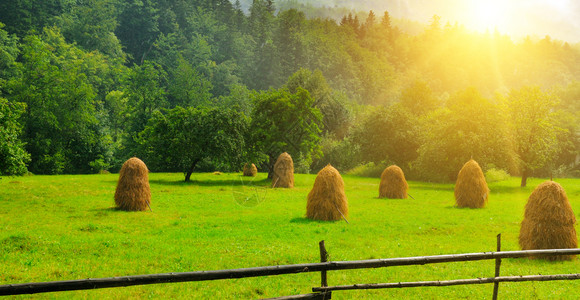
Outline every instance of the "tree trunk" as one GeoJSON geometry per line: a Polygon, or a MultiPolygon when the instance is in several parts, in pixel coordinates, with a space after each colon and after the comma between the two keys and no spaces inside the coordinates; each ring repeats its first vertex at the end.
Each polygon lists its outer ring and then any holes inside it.
{"type": "Polygon", "coordinates": [[[186,174],[185,178],[185,182],[189,182],[192,174],[197,163],[198,163],[199,159],[198,160],[194,160],[191,165],[189,169],[186,174]]]}
{"type": "Polygon", "coordinates": [[[522,187],[526,187],[528,174],[528,170],[525,166],[522,173],[521,186],[522,187]]]}
{"type": "Polygon", "coordinates": [[[269,158],[268,167],[269,171],[268,172],[268,179],[272,179],[273,177],[275,161],[275,158],[271,156],[269,158]]]}

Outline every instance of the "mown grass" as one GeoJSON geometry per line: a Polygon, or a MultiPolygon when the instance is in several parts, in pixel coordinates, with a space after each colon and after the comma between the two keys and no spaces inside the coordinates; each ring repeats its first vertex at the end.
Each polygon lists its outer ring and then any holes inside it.
{"type": "MultiPolygon", "coordinates": [[[[492,183],[489,203],[486,209],[458,209],[453,206],[453,185],[410,182],[410,193],[415,199],[397,200],[377,199],[379,179],[344,176],[350,212],[349,222],[316,222],[305,219],[306,196],[313,184],[315,175],[296,175],[295,189],[268,189],[269,182],[262,173],[251,182],[241,183],[239,174],[193,174],[191,183],[184,183],[182,174],[154,174],[150,175],[153,212],[125,212],[112,209],[117,174],[108,175],[5,177],[0,181],[0,284],[62,280],[173,272],[226,269],[313,262],[319,261],[318,241],[325,240],[331,260],[352,260],[490,251],[496,250],[496,234],[502,233],[502,250],[519,250],[517,239],[525,203],[530,193],[543,180],[531,179],[527,188],[519,188],[519,178],[492,183]]],[[[300,274],[207,282],[178,283],[34,295],[38,298],[136,299],[140,298],[229,299],[262,298],[307,293],[321,282],[319,273],[300,274]]],[[[486,261],[329,272],[329,285],[490,277],[494,271],[494,261],[486,261]]],[[[341,291],[333,293],[333,299],[376,298],[476,299],[490,298],[493,285],[462,286],[362,291],[341,291]]],[[[580,281],[556,281],[552,282],[506,283],[500,285],[500,297],[506,299],[576,298],[580,281]]],[[[579,273],[580,261],[548,262],[540,260],[512,259],[502,262],[502,275],[579,273]]],[[[556,180],[564,186],[575,212],[580,212],[580,187],[578,179],[556,180]]]]}

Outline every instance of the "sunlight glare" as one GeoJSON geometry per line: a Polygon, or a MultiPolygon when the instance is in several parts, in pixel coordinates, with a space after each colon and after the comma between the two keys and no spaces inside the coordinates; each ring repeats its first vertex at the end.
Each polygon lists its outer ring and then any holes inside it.
{"type": "Polygon", "coordinates": [[[472,0],[470,7],[472,11],[472,19],[471,17],[472,26],[477,30],[481,31],[499,29],[504,28],[507,22],[509,13],[508,12],[507,1],[497,0],[489,0],[485,1],[479,0],[472,0]]]}

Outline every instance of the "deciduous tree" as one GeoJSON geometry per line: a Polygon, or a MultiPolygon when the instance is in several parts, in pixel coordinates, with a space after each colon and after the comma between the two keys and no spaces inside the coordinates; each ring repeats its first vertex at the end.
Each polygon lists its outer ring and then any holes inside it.
{"type": "Polygon", "coordinates": [[[239,168],[243,162],[246,153],[245,141],[244,137],[247,129],[248,121],[244,114],[231,110],[192,107],[184,108],[178,106],[164,114],[159,111],[155,112],[144,131],[140,134],[140,141],[144,156],[149,166],[154,170],[177,171],[183,171],[185,175],[185,182],[189,181],[191,176],[199,162],[204,159],[208,159],[215,163],[225,164],[233,169],[239,168]]]}
{"type": "Polygon", "coordinates": [[[558,136],[563,130],[554,119],[555,115],[555,108],[559,100],[553,93],[544,92],[538,87],[528,86],[517,90],[511,90],[507,98],[507,104],[511,117],[515,141],[515,147],[518,157],[522,174],[521,186],[525,187],[527,183],[527,178],[530,172],[543,166],[554,158],[553,156],[559,150],[558,136]]]}
{"type": "Polygon", "coordinates": [[[320,145],[318,144],[322,117],[320,111],[313,106],[314,100],[305,89],[298,87],[295,94],[284,89],[256,92],[253,96],[253,110],[251,127],[252,143],[255,152],[263,153],[268,162],[270,179],[272,174],[272,169],[276,159],[280,153],[287,152],[295,159],[299,157],[309,162],[313,155],[319,155],[320,145]]]}

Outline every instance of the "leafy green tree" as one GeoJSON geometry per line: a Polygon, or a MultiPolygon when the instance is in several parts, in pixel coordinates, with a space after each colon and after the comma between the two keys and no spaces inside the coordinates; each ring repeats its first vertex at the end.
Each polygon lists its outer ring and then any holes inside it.
{"type": "Polygon", "coordinates": [[[297,71],[297,69],[305,64],[304,57],[304,36],[303,32],[306,25],[306,19],[304,13],[292,9],[280,13],[277,17],[278,23],[278,30],[276,34],[276,41],[279,51],[281,72],[282,76],[288,76],[297,71]]]}
{"type": "Polygon", "coordinates": [[[264,154],[269,168],[269,177],[271,178],[274,163],[280,153],[287,152],[296,159],[300,157],[306,161],[310,161],[312,157],[320,155],[320,146],[318,142],[320,138],[322,116],[319,110],[313,106],[315,101],[305,89],[298,87],[295,94],[284,89],[259,92],[252,94],[253,108],[252,121],[251,125],[252,131],[252,141],[249,145],[254,146],[252,151],[264,154]]]}
{"type": "Polygon", "coordinates": [[[511,118],[515,140],[515,147],[522,173],[521,186],[525,187],[527,183],[527,179],[531,171],[542,167],[551,160],[558,151],[560,146],[558,143],[558,135],[564,132],[555,119],[555,114],[554,110],[559,100],[553,93],[544,92],[538,87],[527,86],[517,90],[511,90],[507,98],[507,103],[511,118]]]}
{"type": "Polygon", "coordinates": [[[4,98],[0,97],[0,175],[24,175],[27,171],[26,165],[30,160],[30,155],[24,150],[24,144],[20,139],[20,135],[22,131],[22,126],[18,120],[20,116],[25,110],[25,103],[11,103],[4,98]]]}
{"type": "Polygon", "coordinates": [[[84,69],[87,58],[91,55],[65,42],[64,38],[56,28],[45,28],[41,36],[31,35],[25,37],[22,47],[22,62],[20,69],[22,76],[14,85],[13,100],[26,103],[26,110],[23,116],[25,128],[22,140],[26,143],[26,149],[31,155],[30,171],[43,174],[90,172],[92,168],[90,164],[101,157],[106,150],[106,143],[103,139],[96,114],[95,90],[88,80],[84,69]]]}
{"type": "Polygon", "coordinates": [[[274,38],[275,18],[274,14],[275,10],[272,0],[254,0],[250,9],[250,14],[248,18],[248,30],[253,42],[253,60],[248,64],[244,64],[247,68],[244,72],[244,76],[247,76],[247,85],[251,88],[262,90],[279,86],[282,82],[280,62],[279,50],[274,38]]]}
{"type": "Polygon", "coordinates": [[[170,107],[166,98],[167,93],[166,88],[167,75],[163,69],[158,65],[154,63],[146,61],[142,66],[135,65],[128,73],[124,81],[123,95],[127,98],[127,102],[125,116],[126,128],[125,132],[126,136],[124,140],[125,156],[134,156],[138,147],[138,134],[143,131],[148,121],[153,116],[153,112],[170,107]]]}
{"type": "Polygon", "coordinates": [[[130,63],[143,64],[152,48],[160,33],[159,24],[159,14],[158,9],[154,1],[150,0],[131,0],[124,4],[118,19],[119,25],[114,32],[120,40],[125,49],[126,53],[130,55],[130,63]]]}
{"type": "Polygon", "coordinates": [[[0,1],[0,19],[6,26],[6,30],[19,36],[24,36],[31,30],[41,31],[46,26],[50,25],[54,17],[60,15],[63,10],[63,0],[19,0],[17,1],[0,1]]]}
{"type": "Polygon", "coordinates": [[[414,81],[411,85],[403,89],[401,93],[400,101],[402,106],[409,112],[417,116],[423,115],[433,110],[434,110],[440,106],[439,102],[426,82],[422,81],[414,81]]]}
{"type": "Polygon", "coordinates": [[[168,92],[172,106],[180,106],[184,107],[191,106],[196,106],[209,105],[212,97],[210,92],[212,87],[211,83],[188,62],[180,58],[178,67],[174,70],[171,70],[171,82],[168,88],[168,92]]]}
{"type": "Polygon", "coordinates": [[[388,161],[396,164],[405,169],[409,168],[409,163],[417,157],[417,150],[419,146],[416,137],[416,125],[411,115],[398,104],[395,104],[388,107],[371,107],[369,112],[363,117],[359,124],[355,126],[351,135],[353,142],[359,146],[361,158],[363,162],[373,162],[377,164],[383,161],[388,161]]]}
{"type": "Polygon", "coordinates": [[[226,96],[220,96],[216,101],[216,106],[225,109],[233,109],[242,113],[247,116],[251,116],[253,108],[253,104],[250,99],[252,91],[249,90],[246,86],[239,84],[230,87],[230,94],[226,96]]]}
{"type": "Polygon", "coordinates": [[[557,119],[561,125],[558,125],[568,131],[560,137],[561,151],[556,162],[556,166],[564,165],[571,166],[577,170],[579,166],[575,159],[580,155],[580,81],[576,81],[571,83],[564,89],[559,92],[558,95],[561,100],[558,109],[562,111],[558,113],[557,119]]]}
{"type": "Polygon", "coordinates": [[[4,30],[4,24],[0,22],[0,94],[7,92],[7,83],[11,80],[18,76],[18,71],[17,58],[20,53],[18,45],[18,38],[15,34],[10,34],[4,30]]]}
{"type": "Polygon", "coordinates": [[[446,107],[438,109],[429,113],[422,118],[418,129],[419,155],[412,165],[414,170],[422,179],[436,181],[453,181],[464,163],[471,159],[476,160],[485,170],[491,166],[510,170],[513,163],[513,148],[511,142],[511,136],[508,130],[507,116],[500,107],[482,96],[476,88],[469,88],[451,96],[447,103],[446,107]]]}
{"type": "Polygon", "coordinates": [[[244,115],[236,111],[213,108],[183,108],[179,106],[163,114],[159,111],[155,112],[144,131],[140,135],[140,142],[144,152],[144,156],[149,166],[154,170],[183,171],[185,175],[185,182],[190,181],[191,175],[200,161],[208,159],[215,163],[224,164],[233,169],[238,169],[244,161],[245,153],[245,141],[244,137],[247,129],[248,121],[244,115]]]}
{"type": "Polygon", "coordinates": [[[117,10],[120,3],[116,0],[87,0],[73,5],[64,13],[56,18],[58,26],[62,29],[62,33],[71,43],[74,42],[80,47],[86,51],[92,51],[97,50],[111,57],[116,58],[125,59],[125,54],[122,49],[121,44],[114,33],[117,27],[117,23],[116,18],[118,14],[117,10]]]}
{"type": "Polygon", "coordinates": [[[352,121],[352,113],[348,103],[349,100],[343,94],[333,91],[320,70],[312,71],[302,68],[289,77],[285,87],[292,93],[296,93],[299,87],[308,91],[314,100],[314,106],[319,109],[323,116],[322,125],[323,134],[330,133],[340,139],[345,136],[352,121]]]}

